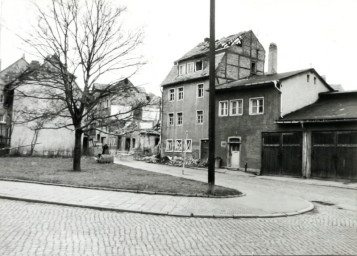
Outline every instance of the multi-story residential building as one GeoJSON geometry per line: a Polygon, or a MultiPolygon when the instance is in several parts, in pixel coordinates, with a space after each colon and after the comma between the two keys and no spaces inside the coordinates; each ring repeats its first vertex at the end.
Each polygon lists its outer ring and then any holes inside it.
{"type": "MultiPolygon", "coordinates": [[[[208,62],[209,40],[206,39],[195,47],[174,63],[174,65],[162,84],[163,89],[162,98],[163,115],[162,120],[162,155],[180,155],[184,149],[190,157],[206,160],[208,156],[208,106],[209,66],[208,62]]],[[[216,59],[215,63],[216,77],[216,86],[241,79],[254,76],[259,76],[264,74],[265,50],[251,30],[226,37],[216,41],[216,59]]]]}
{"type": "MultiPolygon", "coordinates": [[[[215,153],[222,161],[222,167],[247,170],[270,175],[278,175],[357,180],[357,92],[337,92],[313,68],[277,74],[277,45],[271,44],[269,48],[268,72],[264,74],[264,50],[251,31],[239,34],[241,46],[230,43],[228,47],[219,48],[227,38],[216,41],[216,69],[215,102],[216,106],[215,137],[208,139],[208,91],[207,44],[201,43],[182,58],[177,61],[163,84],[163,109],[162,138],[164,155],[180,155],[186,150],[189,157],[207,159],[209,139],[215,139],[215,153]],[[232,55],[232,52],[244,54],[232,55]]],[[[237,35],[229,38],[234,42],[237,35]]]]}
{"type": "MultiPolygon", "coordinates": [[[[111,152],[122,152],[129,153],[138,152],[144,154],[149,154],[156,153],[154,148],[158,146],[160,138],[159,124],[160,120],[160,97],[145,92],[144,88],[134,86],[128,78],[120,81],[114,86],[109,95],[101,99],[96,107],[92,112],[97,115],[96,119],[85,133],[83,140],[83,146],[84,152],[89,152],[90,147],[94,154],[101,152],[102,146],[107,144],[111,152]]],[[[96,84],[92,90],[106,90],[109,85],[103,84],[96,84]]]]}

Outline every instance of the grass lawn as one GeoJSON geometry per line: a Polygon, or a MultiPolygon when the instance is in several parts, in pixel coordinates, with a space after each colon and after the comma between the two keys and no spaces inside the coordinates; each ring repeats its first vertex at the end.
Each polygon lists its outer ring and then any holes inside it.
{"type": "MultiPolygon", "coordinates": [[[[122,189],[157,192],[164,192],[186,194],[207,194],[207,184],[202,182],[185,179],[168,175],[151,172],[116,164],[97,164],[93,158],[82,158],[82,172],[72,172],[72,158],[51,158],[29,157],[2,157],[0,160],[0,178],[5,178],[25,180],[45,182],[78,186],[100,187],[114,189],[122,189]]],[[[240,195],[239,191],[225,187],[215,186],[214,195],[220,196],[227,195],[240,195]]]]}

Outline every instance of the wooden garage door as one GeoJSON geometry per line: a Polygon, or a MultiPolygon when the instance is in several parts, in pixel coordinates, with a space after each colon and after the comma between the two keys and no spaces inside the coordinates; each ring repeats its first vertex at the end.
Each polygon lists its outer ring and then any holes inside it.
{"type": "Polygon", "coordinates": [[[357,180],[357,131],[331,131],[327,132],[312,132],[312,150],[311,173],[312,177],[320,178],[343,179],[357,180]]]}
{"type": "Polygon", "coordinates": [[[298,177],[302,175],[302,134],[299,132],[290,132],[288,133],[263,133],[262,165],[262,174],[267,175],[279,175],[294,176],[298,177]]]}

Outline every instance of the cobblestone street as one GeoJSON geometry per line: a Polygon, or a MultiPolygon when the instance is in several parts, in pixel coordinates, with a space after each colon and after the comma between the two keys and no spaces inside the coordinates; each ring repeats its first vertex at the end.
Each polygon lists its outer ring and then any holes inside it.
{"type": "Polygon", "coordinates": [[[317,255],[330,254],[356,255],[357,251],[357,220],[355,211],[340,209],[336,206],[329,206],[318,204],[313,212],[292,217],[259,219],[212,219],[165,217],[126,213],[119,213],[51,205],[5,200],[0,200],[0,255],[217,255],[260,254],[280,255],[295,254],[313,254],[317,255]]]}

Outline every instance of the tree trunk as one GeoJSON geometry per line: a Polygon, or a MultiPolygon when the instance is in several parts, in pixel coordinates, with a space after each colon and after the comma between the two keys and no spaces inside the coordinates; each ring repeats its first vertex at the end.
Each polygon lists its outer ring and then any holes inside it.
{"type": "Polygon", "coordinates": [[[75,143],[73,155],[73,171],[81,171],[81,143],[82,133],[83,133],[82,129],[76,129],[75,132],[75,143]]]}

